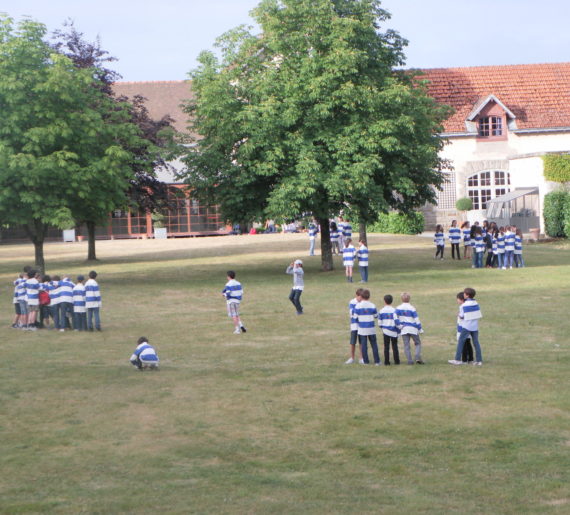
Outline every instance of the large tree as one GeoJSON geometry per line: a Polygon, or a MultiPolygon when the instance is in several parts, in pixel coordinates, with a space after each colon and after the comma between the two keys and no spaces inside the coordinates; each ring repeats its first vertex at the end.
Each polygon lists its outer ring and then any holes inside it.
{"type": "Polygon", "coordinates": [[[112,101],[102,90],[94,87],[92,70],[79,68],[68,58],[58,53],[45,41],[46,27],[32,20],[23,20],[17,25],[8,17],[0,16],[0,140],[0,216],[3,223],[23,225],[34,245],[36,266],[41,270],[45,269],[43,245],[48,226],[64,227],[73,223],[73,208],[79,202],[91,203],[92,198],[96,198],[99,210],[107,210],[109,206],[107,199],[100,196],[100,189],[116,197],[118,192],[126,191],[133,176],[131,165],[134,156],[123,142],[136,140],[140,137],[138,127],[130,122],[130,112],[125,106],[112,101]]]}
{"type": "MultiPolygon", "coordinates": [[[[123,96],[115,96],[112,86],[121,76],[115,71],[109,68],[107,64],[117,60],[102,48],[99,41],[90,42],[76,28],[72,21],[67,21],[64,26],[64,30],[55,31],[53,48],[67,57],[79,68],[89,70],[93,78],[92,87],[105,94],[95,99],[99,102],[102,100],[108,104],[110,100],[117,103],[117,111],[128,114],[128,121],[139,129],[137,134],[130,130],[114,135],[129,152],[131,156],[129,166],[132,173],[126,189],[110,182],[99,184],[97,177],[93,177],[94,187],[89,195],[82,198],[77,198],[71,207],[73,215],[78,225],[85,223],[88,230],[88,260],[96,260],[95,231],[97,225],[106,225],[108,221],[108,213],[118,208],[129,208],[152,212],[167,209],[170,204],[168,185],[158,180],[155,173],[156,168],[172,168],[168,161],[176,157],[178,150],[175,139],[172,117],[166,115],[158,120],[152,119],[145,105],[145,97],[137,96],[131,99],[123,96]]],[[[108,121],[113,124],[116,113],[111,109],[108,121]]],[[[104,151],[105,142],[101,141],[102,145],[93,152],[104,151]]]]}
{"type": "Polygon", "coordinates": [[[435,200],[434,188],[441,186],[443,161],[437,155],[444,143],[436,136],[447,113],[427,95],[424,86],[409,73],[394,71],[404,64],[404,40],[393,30],[381,31],[381,25],[390,17],[377,0],[264,0],[251,12],[262,32],[255,34],[241,26],[218,39],[221,58],[208,51],[199,56],[199,66],[192,74],[195,99],[187,105],[192,129],[201,136],[188,151],[186,179],[199,197],[219,204],[224,215],[232,220],[272,217],[294,217],[310,211],[318,219],[322,230],[321,245],[323,270],[332,270],[332,256],[329,241],[328,218],[342,210],[363,222],[374,220],[379,213],[394,209],[405,211],[435,200]]]}

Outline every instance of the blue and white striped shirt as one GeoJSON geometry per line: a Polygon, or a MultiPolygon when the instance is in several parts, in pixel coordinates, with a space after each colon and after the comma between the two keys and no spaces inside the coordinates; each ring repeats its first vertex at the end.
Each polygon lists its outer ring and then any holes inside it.
{"type": "Polygon", "coordinates": [[[345,267],[348,266],[353,266],[355,257],[356,255],[356,250],[355,248],[352,244],[342,249],[343,259],[343,264],[345,267]]]}
{"type": "Polygon", "coordinates": [[[13,303],[16,304],[19,302],[18,298],[18,294],[20,282],[21,282],[25,281],[21,278],[18,278],[13,282],[14,286],[13,299],[13,303]]]}
{"type": "Polygon", "coordinates": [[[64,277],[62,281],[60,281],[59,286],[59,303],[73,303],[73,292],[74,284],[70,281],[68,277],[64,277]]]}
{"type": "Polygon", "coordinates": [[[505,236],[503,233],[499,233],[499,235],[497,238],[497,248],[498,254],[504,254],[505,252],[505,236]]]}
{"type": "Polygon", "coordinates": [[[40,285],[36,278],[32,278],[25,281],[26,294],[26,298],[28,305],[33,306],[39,305],[39,291],[40,285]]]}
{"type": "Polygon", "coordinates": [[[347,238],[351,238],[352,236],[352,227],[349,223],[345,222],[342,229],[343,235],[345,239],[347,238]]]}
{"type": "Polygon", "coordinates": [[[56,305],[61,302],[60,298],[59,281],[51,281],[45,285],[45,288],[48,293],[50,297],[50,305],[56,305]]]}
{"type": "Polygon", "coordinates": [[[358,259],[359,265],[360,267],[364,267],[368,266],[368,249],[365,245],[361,245],[357,253],[358,255],[358,259]]]}
{"type": "Polygon", "coordinates": [[[25,301],[26,299],[26,285],[25,287],[26,280],[22,278],[19,278],[19,283],[18,281],[17,285],[15,280],[15,284],[17,295],[18,301],[25,301]]]}
{"type": "Polygon", "coordinates": [[[143,363],[156,365],[160,362],[157,354],[154,348],[147,342],[142,342],[144,343],[139,344],[130,358],[130,362],[136,365],[137,363],[137,358],[143,363]]]}
{"type": "Polygon", "coordinates": [[[434,242],[436,246],[444,246],[445,244],[445,237],[444,233],[438,232],[434,234],[434,242]]]}
{"type": "Polygon", "coordinates": [[[480,253],[484,252],[485,250],[485,243],[484,238],[483,236],[478,234],[479,235],[476,235],[474,239],[475,241],[475,252],[480,253]]]}
{"type": "Polygon", "coordinates": [[[240,303],[242,299],[243,293],[243,289],[241,283],[234,279],[230,279],[226,284],[222,292],[225,296],[228,303],[240,303]]]}
{"type": "Polygon", "coordinates": [[[377,318],[378,314],[376,306],[370,302],[364,300],[357,304],[354,310],[358,324],[358,334],[367,336],[376,334],[376,327],[375,319],[377,318]]]}
{"type": "Polygon", "coordinates": [[[522,255],[522,237],[517,235],[515,235],[515,247],[514,254],[521,255],[522,255]]]}
{"type": "Polygon", "coordinates": [[[463,232],[463,241],[465,246],[470,246],[470,229],[463,229],[462,234],[463,232]]]}
{"type": "Polygon", "coordinates": [[[350,331],[354,331],[358,330],[358,319],[354,311],[355,308],[359,301],[355,298],[353,298],[349,303],[348,308],[349,306],[350,327],[350,331]]]}
{"type": "Polygon", "coordinates": [[[308,233],[310,241],[315,239],[318,232],[318,227],[313,224],[309,225],[308,233]]]}
{"type": "Polygon", "coordinates": [[[409,303],[403,303],[396,308],[396,313],[398,320],[398,328],[401,334],[418,334],[423,329],[415,307],[409,303]]]}
{"type": "Polygon", "coordinates": [[[459,244],[461,240],[461,229],[460,229],[456,227],[450,227],[449,230],[449,237],[450,243],[455,244],[459,244]]]}
{"type": "Polygon", "coordinates": [[[86,313],[86,293],[84,284],[78,282],[73,289],[73,311],[77,313],[86,313]]]}
{"type": "Polygon", "coordinates": [[[466,299],[464,303],[460,306],[459,313],[459,317],[461,320],[461,326],[465,329],[469,331],[478,331],[478,320],[483,317],[479,306],[477,302],[473,299],[466,299]]]}
{"type": "Polygon", "coordinates": [[[505,251],[508,252],[513,252],[515,249],[515,233],[508,231],[505,235],[505,251]]]}
{"type": "Polygon", "coordinates": [[[102,304],[101,296],[98,283],[93,279],[89,278],[85,283],[86,297],[86,308],[101,308],[102,304]]]}
{"type": "Polygon", "coordinates": [[[339,241],[339,231],[337,230],[331,230],[330,233],[330,238],[331,242],[335,242],[339,241]]]}
{"type": "Polygon", "coordinates": [[[399,321],[396,313],[396,309],[392,305],[387,305],[380,311],[378,320],[379,326],[382,330],[383,334],[393,337],[398,337],[399,333],[398,326],[399,321]]]}

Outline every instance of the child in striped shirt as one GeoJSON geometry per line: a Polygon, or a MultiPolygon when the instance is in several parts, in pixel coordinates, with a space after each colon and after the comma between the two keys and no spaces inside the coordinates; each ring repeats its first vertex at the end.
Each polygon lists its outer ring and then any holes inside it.
{"type": "MultiPolygon", "coordinates": [[[[358,338],[358,320],[354,311],[357,304],[362,301],[362,296],[363,288],[356,289],[355,297],[350,301],[348,306],[349,310],[350,324],[350,358],[344,364],[351,364],[355,362],[355,350],[358,338]]],[[[360,363],[364,364],[362,357],[362,349],[360,355],[360,363]]]]}
{"type": "Polygon", "coordinates": [[[456,259],[455,255],[457,254],[457,259],[459,260],[462,258],[460,257],[459,244],[462,236],[461,229],[457,227],[457,220],[453,220],[450,228],[449,229],[449,239],[451,244],[452,254],[452,259],[456,259]]]}
{"type": "Polygon", "coordinates": [[[434,237],[434,242],[436,246],[436,251],[434,259],[438,259],[438,255],[440,260],[442,260],[444,256],[445,240],[445,236],[443,232],[443,228],[441,224],[437,224],[434,237]]]}
{"type": "Polygon", "coordinates": [[[345,274],[348,282],[353,282],[353,268],[356,251],[355,247],[352,244],[352,240],[349,238],[345,240],[345,246],[343,249],[343,264],[345,268],[345,274]]]}
{"type": "Polygon", "coordinates": [[[412,359],[410,347],[410,337],[414,342],[415,348],[415,364],[424,364],[421,355],[421,340],[419,334],[423,332],[422,326],[416,310],[414,306],[410,304],[411,297],[409,293],[405,292],[401,296],[402,303],[396,309],[396,313],[398,320],[397,326],[401,334],[408,365],[413,365],[414,363],[412,359]]]}
{"type": "Polygon", "coordinates": [[[504,269],[508,268],[513,269],[513,262],[515,246],[515,230],[511,226],[507,226],[505,236],[505,254],[504,269]]]}
{"type": "Polygon", "coordinates": [[[396,365],[400,365],[400,361],[398,347],[398,336],[399,332],[398,327],[398,320],[395,308],[392,305],[393,299],[392,295],[384,295],[384,301],[385,305],[380,312],[378,322],[383,333],[384,353],[384,363],[386,366],[390,365],[390,345],[392,346],[393,358],[396,365]]]}
{"type": "Polygon", "coordinates": [[[84,282],[86,278],[82,275],[77,276],[77,282],[73,289],[73,325],[74,331],[87,331],[87,321],[86,294],[84,282]]]}
{"type": "Polygon", "coordinates": [[[358,335],[362,354],[362,358],[365,364],[369,363],[367,348],[367,342],[369,339],[372,350],[375,364],[377,367],[381,364],[377,345],[376,328],[376,324],[375,320],[378,315],[377,309],[375,305],[369,301],[370,297],[370,290],[364,289],[361,294],[362,299],[356,306],[354,310],[357,319],[358,327],[358,335]]]}
{"type": "Polygon", "coordinates": [[[522,254],[522,246],[523,238],[522,231],[518,228],[516,229],[515,238],[514,263],[517,268],[525,266],[524,260],[522,254]]]}
{"type": "Polygon", "coordinates": [[[365,240],[360,240],[360,246],[358,252],[357,251],[359,269],[361,277],[361,283],[368,283],[368,256],[369,255],[365,240]]]}
{"type": "Polygon", "coordinates": [[[100,291],[98,283],[95,281],[98,274],[94,271],[90,271],[88,275],[89,278],[85,284],[86,296],[87,320],[87,326],[89,331],[93,331],[94,326],[97,331],[101,331],[100,314],[100,308],[102,307],[102,303],[100,291]]]}
{"type": "Polygon", "coordinates": [[[152,369],[157,370],[159,365],[159,359],[155,349],[149,343],[147,338],[143,336],[138,339],[136,348],[130,358],[130,363],[140,370],[147,369],[152,369]]]}
{"type": "Polygon", "coordinates": [[[39,291],[40,285],[36,277],[38,274],[36,270],[30,270],[28,273],[28,278],[25,282],[26,299],[28,311],[27,325],[27,329],[33,331],[37,330],[36,323],[37,315],[39,311],[39,291]]]}
{"type": "Polygon", "coordinates": [[[341,249],[339,239],[340,239],[339,230],[336,223],[334,221],[330,223],[330,237],[332,252],[334,254],[341,254],[341,249]]]}
{"type": "Polygon", "coordinates": [[[318,232],[318,228],[316,224],[312,222],[311,222],[308,227],[308,232],[310,244],[309,254],[310,256],[314,256],[315,245],[316,237],[318,232]]]}
{"type": "Polygon", "coordinates": [[[478,338],[479,328],[479,319],[483,317],[479,305],[474,299],[476,292],[473,288],[465,288],[464,291],[465,302],[459,307],[459,317],[461,321],[461,330],[454,359],[447,362],[453,365],[460,365],[464,364],[461,360],[463,350],[466,340],[470,337],[475,348],[476,360],[473,365],[478,366],[482,366],[482,353],[478,338]]]}
{"type": "MultiPolygon", "coordinates": [[[[473,361],[473,348],[471,343],[471,339],[470,337],[465,340],[465,342],[462,353],[462,362],[471,364],[473,361]]],[[[460,313],[458,313],[457,320],[457,329],[456,340],[459,341],[462,329],[462,320],[460,317],[460,313]]],[[[457,302],[460,306],[464,304],[465,300],[465,296],[463,291],[456,295],[457,302]]]]}
{"type": "Polygon", "coordinates": [[[470,222],[466,221],[461,225],[461,229],[463,237],[464,251],[464,259],[471,259],[471,242],[470,237],[471,231],[470,226],[470,222]]]}
{"type": "Polygon", "coordinates": [[[228,281],[222,291],[222,295],[225,297],[227,305],[227,312],[229,317],[232,318],[234,325],[234,334],[240,334],[240,332],[246,332],[246,329],[241,320],[239,310],[239,306],[241,302],[243,294],[243,289],[241,283],[235,279],[236,275],[234,271],[227,271],[227,277],[228,281]]]}

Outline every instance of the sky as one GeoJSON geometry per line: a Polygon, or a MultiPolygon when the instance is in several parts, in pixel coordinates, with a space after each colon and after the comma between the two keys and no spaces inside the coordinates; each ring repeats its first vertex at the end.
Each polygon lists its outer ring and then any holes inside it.
{"type": "MultiPolygon", "coordinates": [[[[0,0],[0,10],[18,21],[25,15],[45,24],[50,31],[60,28],[66,19],[72,19],[77,29],[90,40],[100,37],[101,47],[119,60],[110,67],[122,74],[124,81],[155,81],[184,80],[196,65],[196,58],[202,50],[212,49],[216,38],[228,30],[241,24],[254,24],[248,13],[260,0],[0,0]]],[[[406,50],[408,68],[427,68],[565,62],[570,61],[570,2],[565,0],[413,0],[384,0],[382,4],[393,16],[381,29],[395,29],[410,42],[406,50]]]]}

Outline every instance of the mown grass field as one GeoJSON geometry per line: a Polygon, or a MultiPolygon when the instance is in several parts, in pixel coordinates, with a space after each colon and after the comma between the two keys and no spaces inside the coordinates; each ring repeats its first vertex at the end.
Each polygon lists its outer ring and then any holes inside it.
{"type": "Polygon", "coordinates": [[[79,274],[96,268],[103,297],[103,333],[22,332],[10,328],[12,283],[18,271],[32,260],[32,245],[0,246],[2,360],[0,364],[0,513],[181,513],[250,513],[525,514],[570,512],[570,378],[570,246],[562,243],[525,246],[527,268],[518,270],[473,270],[464,262],[434,261],[431,240],[419,237],[371,235],[370,299],[380,305],[383,294],[409,291],[424,325],[424,366],[375,367],[343,364],[349,354],[347,304],[358,284],[346,284],[340,265],[334,273],[319,272],[320,257],[308,258],[306,235],[267,235],[200,239],[98,242],[99,264],[85,264],[86,244],[51,244],[46,247],[48,273],[79,274]],[[484,367],[451,367],[446,360],[453,357],[455,342],[456,293],[467,286],[475,287],[484,315],[480,330],[484,367]],[[234,336],[221,294],[227,269],[235,269],[246,291],[241,313],[249,332],[234,336]],[[148,336],[161,357],[161,372],[138,372],[127,361],[140,335],[148,336]],[[292,280],[283,270],[297,256],[305,261],[306,288],[302,298],[306,314],[298,318],[287,298],[292,280]]]}

